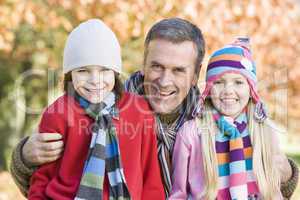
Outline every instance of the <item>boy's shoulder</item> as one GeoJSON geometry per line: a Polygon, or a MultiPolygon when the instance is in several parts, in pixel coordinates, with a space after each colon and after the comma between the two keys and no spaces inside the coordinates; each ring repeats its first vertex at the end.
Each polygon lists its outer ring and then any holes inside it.
{"type": "Polygon", "coordinates": [[[148,110],[150,110],[150,108],[149,104],[143,96],[128,92],[123,92],[122,96],[118,104],[119,107],[122,108],[138,109],[141,108],[148,110]]]}
{"type": "Polygon", "coordinates": [[[47,107],[48,108],[56,107],[57,106],[63,103],[68,101],[68,98],[71,98],[65,93],[61,95],[51,102],[51,101],[47,103],[49,103],[47,107]]]}
{"type": "Polygon", "coordinates": [[[49,113],[62,114],[66,113],[66,111],[72,107],[76,106],[75,103],[75,101],[73,97],[65,93],[59,97],[47,106],[45,110],[44,109],[44,113],[49,113]]]}

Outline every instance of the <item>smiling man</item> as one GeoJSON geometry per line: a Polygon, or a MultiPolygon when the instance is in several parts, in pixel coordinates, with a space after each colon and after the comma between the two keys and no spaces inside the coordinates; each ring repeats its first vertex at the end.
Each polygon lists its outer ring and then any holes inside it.
{"type": "Polygon", "coordinates": [[[162,20],[153,26],[148,33],[145,41],[144,60],[144,65],[141,71],[134,73],[125,83],[125,89],[143,96],[147,99],[156,115],[156,119],[158,126],[158,155],[166,193],[168,195],[171,189],[171,172],[172,168],[171,161],[173,149],[177,131],[182,124],[193,117],[193,113],[196,109],[199,95],[199,90],[197,86],[198,77],[205,52],[205,43],[201,32],[199,28],[193,24],[185,20],[176,18],[162,20]]]}
{"type": "Polygon", "coordinates": [[[148,100],[155,112],[162,114],[167,114],[176,111],[176,109],[183,101],[187,95],[191,87],[196,85],[198,79],[195,70],[196,69],[195,62],[197,55],[197,49],[192,41],[185,41],[178,44],[165,40],[157,39],[149,43],[148,48],[148,52],[146,56],[145,65],[143,70],[144,78],[144,84],[145,94],[147,94],[148,100]]]}
{"type": "MultiPolygon", "coordinates": [[[[176,134],[179,128],[184,122],[193,118],[196,110],[199,96],[200,93],[196,83],[197,83],[202,61],[205,53],[205,43],[201,32],[199,28],[193,24],[185,20],[177,18],[162,19],[151,28],[146,37],[144,55],[144,65],[141,70],[133,74],[125,83],[125,90],[136,93],[145,97],[148,101],[156,115],[158,139],[158,155],[166,194],[168,195],[171,189],[172,155],[176,134]]],[[[22,140],[16,148],[13,154],[11,169],[14,179],[25,196],[28,190],[30,177],[36,166],[53,161],[60,157],[64,147],[59,134],[35,134],[22,140]],[[55,140],[55,142],[48,142],[55,140]]],[[[298,176],[297,166],[290,160],[293,171],[293,176],[286,178],[290,180],[283,184],[282,190],[288,195],[291,195],[294,191],[298,176]]]]}

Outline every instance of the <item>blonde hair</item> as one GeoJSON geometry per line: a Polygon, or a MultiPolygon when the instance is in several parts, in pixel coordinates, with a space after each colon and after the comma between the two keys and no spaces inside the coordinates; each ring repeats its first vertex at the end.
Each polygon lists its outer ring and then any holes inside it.
{"type": "MultiPolygon", "coordinates": [[[[280,193],[280,176],[279,171],[275,166],[274,155],[277,153],[272,143],[274,135],[276,135],[280,131],[271,120],[267,118],[265,121],[260,123],[254,119],[254,110],[255,104],[250,100],[248,104],[248,128],[251,140],[253,150],[253,154],[252,158],[253,162],[253,171],[256,178],[260,193],[263,199],[267,200],[271,200],[275,198],[275,195],[280,193]]],[[[202,116],[197,118],[197,126],[201,128],[201,141],[203,156],[203,160],[205,179],[206,182],[204,192],[205,199],[216,199],[218,188],[218,166],[217,155],[215,145],[215,135],[219,131],[213,118],[212,111],[213,107],[209,100],[206,100],[202,116]]]]}

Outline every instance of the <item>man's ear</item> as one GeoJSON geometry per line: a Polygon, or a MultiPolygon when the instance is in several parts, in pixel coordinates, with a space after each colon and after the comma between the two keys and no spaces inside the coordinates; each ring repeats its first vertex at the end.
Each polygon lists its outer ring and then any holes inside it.
{"type": "Polygon", "coordinates": [[[199,67],[199,72],[194,74],[192,82],[192,85],[195,86],[197,85],[199,79],[201,67],[202,67],[202,64],[200,64],[199,67]]]}

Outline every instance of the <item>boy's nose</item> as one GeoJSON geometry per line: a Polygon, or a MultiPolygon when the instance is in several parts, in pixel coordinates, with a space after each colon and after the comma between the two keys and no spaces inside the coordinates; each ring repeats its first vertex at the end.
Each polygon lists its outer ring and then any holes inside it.
{"type": "Polygon", "coordinates": [[[95,84],[103,82],[103,75],[101,75],[101,73],[92,72],[92,74],[91,72],[89,78],[90,82],[95,84]]]}

